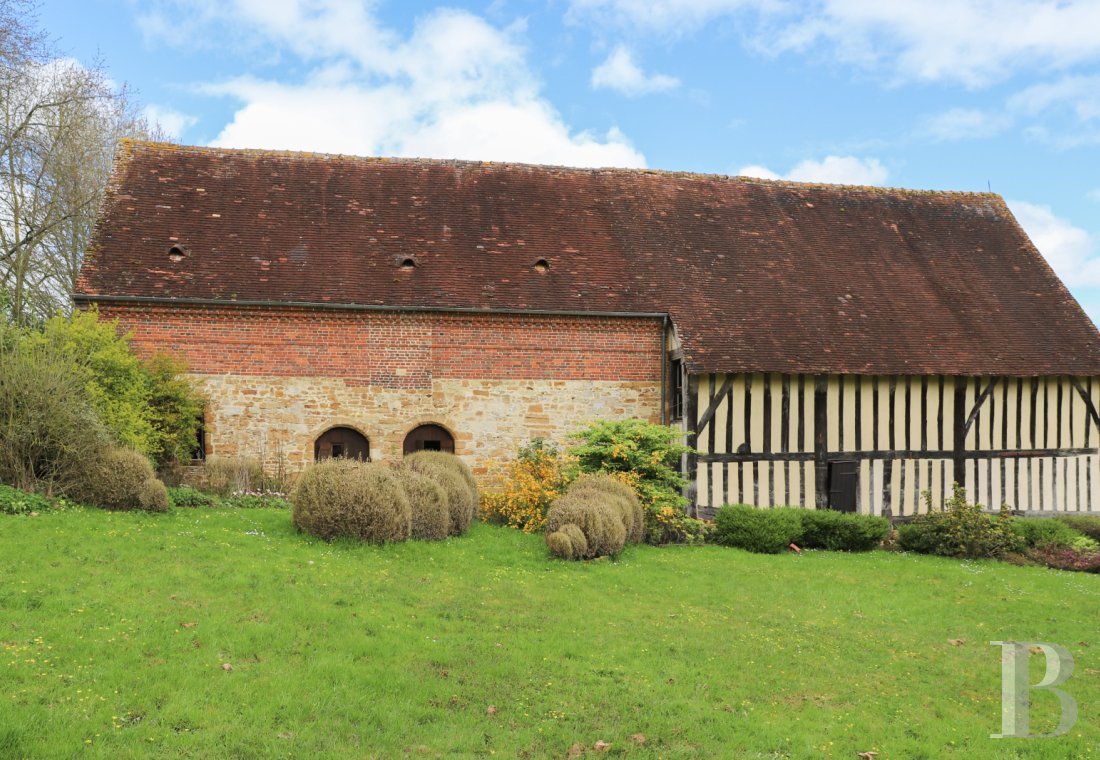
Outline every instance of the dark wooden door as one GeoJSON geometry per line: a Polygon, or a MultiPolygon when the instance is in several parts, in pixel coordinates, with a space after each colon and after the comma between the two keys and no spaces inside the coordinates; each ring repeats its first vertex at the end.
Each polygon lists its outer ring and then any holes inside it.
{"type": "Polygon", "coordinates": [[[455,453],[454,440],[447,430],[437,425],[428,424],[417,427],[406,436],[402,453],[407,454],[422,450],[431,450],[455,453]]]}
{"type": "Polygon", "coordinates": [[[327,431],[315,440],[315,460],[319,460],[331,458],[340,458],[357,459],[365,461],[370,461],[369,440],[353,428],[337,427],[327,431]]]}
{"type": "Polygon", "coordinates": [[[858,472],[858,463],[854,461],[835,461],[829,463],[829,508],[837,511],[857,512],[858,472]]]}

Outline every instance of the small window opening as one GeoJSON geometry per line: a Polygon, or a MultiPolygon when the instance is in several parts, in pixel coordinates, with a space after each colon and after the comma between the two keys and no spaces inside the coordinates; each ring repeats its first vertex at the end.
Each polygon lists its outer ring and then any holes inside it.
{"type": "Polygon", "coordinates": [[[344,427],[336,427],[330,429],[317,438],[314,445],[314,456],[317,461],[332,458],[341,458],[370,461],[370,451],[368,439],[356,430],[344,427]]]}
{"type": "Polygon", "coordinates": [[[442,451],[442,442],[439,440],[423,440],[423,450],[430,451],[442,451]]]}
{"type": "Polygon", "coordinates": [[[406,258],[400,263],[400,268],[404,271],[411,271],[415,269],[417,265],[415,260],[412,258],[406,258]]]}
{"type": "Polygon", "coordinates": [[[544,274],[549,271],[550,267],[549,262],[545,259],[539,259],[534,265],[534,270],[540,274],[544,274]]]}
{"type": "Polygon", "coordinates": [[[333,443],[331,447],[331,458],[339,458],[344,456],[345,452],[344,445],[340,443],[333,443]]]}
{"type": "Polygon", "coordinates": [[[197,421],[194,444],[191,451],[191,459],[195,462],[201,462],[205,460],[206,456],[206,438],[204,418],[204,414],[198,414],[197,421]]]}
{"type": "Polygon", "coordinates": [[[828,508],[834,510],[848,512],[856,512],[858,507],[858,464],[854,461],[831,461],[828,466],[828,479],[829,493],[828,508]]]}
{"type": "Polygon", "coordinates": [[[669,367],[669,413],[671,421],[677,421],[683,419],[683,371],[682,360],[678,359],[670,360],[669,367]]]}
{"type": "Polygon", "coordinates": [[[174,244],[169,249],[168,255],[170,260],[174,263],[178,263],[184,259],[188,254],[187,248],[178,244],[174,244]]]}

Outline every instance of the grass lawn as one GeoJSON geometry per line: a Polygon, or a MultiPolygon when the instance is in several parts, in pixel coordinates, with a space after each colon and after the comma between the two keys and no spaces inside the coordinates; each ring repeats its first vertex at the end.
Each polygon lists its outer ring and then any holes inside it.
{"type": "MultiPolygon", "coordinates": [[[[178,510],[165,516],[76,510],[31,517],[0,516],[0,758],[103,757],[565,757],[571,752],[595,756],[597,740],[611,744],[605,756],[741,758],[856,758],[856,752],[877,751],[880,758],[1089,757],[1100,752],[1100,576],[884,553],[759,556],[717,547],[629,548],[617,562],[567,563],[549,560],[540,537],[477,524],[466,538],[380,547],[316,543],[293,532],[288,513],[269,510],[178,510]],[[1080,704],[1080,720],[1068,736],[1055,739],[991,740],[1000,727],[1000,651],[990,639],[1060,642],[1074,654],[1077,672],[1064,687],[1080,704]]],[[[1052,730],[1058,714],[1053,694],[1034,694],[1033,731],[1052,730]]],[[[1032,657],[1032,683],[1042,676],[1042,657],[1032,657]]]]}

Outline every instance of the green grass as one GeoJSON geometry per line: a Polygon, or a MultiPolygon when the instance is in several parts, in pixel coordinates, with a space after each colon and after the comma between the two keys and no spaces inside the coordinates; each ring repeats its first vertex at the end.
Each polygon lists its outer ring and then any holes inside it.
{"type": "MultiPolygon", "coordinates": [[[[0,757],[64,758],[195,757],[565,757],[573,746],[610,742],[609,757],[854,758],[859,751],[878,750],[881,758],[1088,757],[1100,746],[1100,577],[1040,569],[885,553],[758,556],[720,547],[630,547],[617,562],[567,563],[549,560],[540,537],[479,524],[463,539],[379,547],[316,543],[294,533],[287,511],[184,510],[158,515],[75,510],[30,517],[0,516],[0,757]],[[990,740],[1000,725],[1000,657],[994,638],[1060,642],[1073,652],[1078,669],[1065,688],[1080,704],[1080,720],[1069,736],[1056,739],[990,740]]],[[[1057,711],[1052,694],[1034,696],[1033,730],[1051,730],[1057,711]]],[[[1043,673],[1035,657],[1032,682],[1043,673]]]]}

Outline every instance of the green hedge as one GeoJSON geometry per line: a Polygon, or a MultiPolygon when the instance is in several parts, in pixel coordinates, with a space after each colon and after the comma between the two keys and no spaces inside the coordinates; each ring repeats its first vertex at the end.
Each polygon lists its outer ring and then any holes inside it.
{"type": "Polygon", "coordinates": [[[17,515],[35,512],[41,512],[51,509],[53,505],[49,499],[38,494],[31,493],[6,485],[0,484],[0,513],[17,515]]]}
{"type": "Polygon", "coordinates": [[[1077,515],[1060,515],[1056,520],[1069,526],[1075,530],[1095,540],[1100,541],[1100,517],[1095,516],[1077,515]]]}
{"type": "Polygon", "coordinates": [[[876,548],[889,533],[890,525],[887,519],[875,516],[824,510],[797,508],[759,508],[743,505],[726,505],[717,512],[714,539],[717,543],[759,553],[779,553],[794,544],[802,548],[847,551],[866,551],[876,548]]]}
{"type": "Polygon", "coordinates": [[[829,510],[808,510],[799,510],[802,523],[802,532],[800,541],[795,541],[803,548],[849,551],[867,551],[877,548],[890,532],[890,523],[888,519],[877,516],[840,512],[829,510]]]}
{"type": "Polygon", "coordinates": [[[1066,547],[1081,550],[1096,550],[1098,546],[1096,541],[1076,529],[1069,523],[1059,520],[1047,518],[1013,518],[1011,525],[1013,532],[1022,539],[1026,548],[1049,547],[1066,547]]]}

